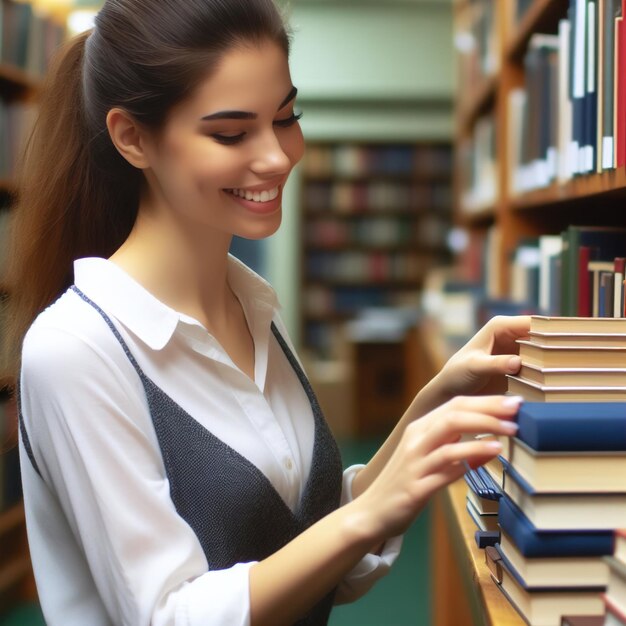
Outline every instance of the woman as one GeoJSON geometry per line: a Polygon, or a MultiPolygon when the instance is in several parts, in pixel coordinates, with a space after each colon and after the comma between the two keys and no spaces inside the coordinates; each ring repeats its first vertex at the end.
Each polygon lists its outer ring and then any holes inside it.
{"type": "Polygon", "coordinates": [[[459,397],[482,390],[520,367],[513,340],[527,332],[527,318],[499,319],[487,325],[416,398],[371,463],[342,471],[338,451],[287,337],[271,286],[227,254],[233,234],[255,240],[273,234],[281,223],[281,190],[304,150],[288,63],[288,36],[272,0],[107,0],[92,31],[70,42],[51,70],[23,167],[13,240],[10,345],[21,352],[21,459],[30,548],[42,607],[48,624],[201,625],[326,624],[332,604],[361,596],[389,567],[399,550],[400,538],[436,489],[462,476],[465,463],[481,464],[500,452],[497,444],[460,440],[462,435],[487,432],[512,435],[519,399],[500,396],[459,397]]]}

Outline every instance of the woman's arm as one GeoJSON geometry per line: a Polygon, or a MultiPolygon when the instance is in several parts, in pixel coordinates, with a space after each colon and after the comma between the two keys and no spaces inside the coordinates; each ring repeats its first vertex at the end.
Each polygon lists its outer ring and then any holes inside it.
{"type": "Polygon", "coordinates": [[[464,460],[478,466],[502,451],[498,442],[461,441],[461,435],[488,432],[510,435],[517,431],[513,421],[519,403],[501,396],[457,397],[422,418],[407,425],[388,461],[371,483],[356,499],[321,520],[273,555],[250,568],[251,626],[276,626],[293,623],[329,592],[372,547],[404,532],[419,513],[431,495],[439,488],[461,477],[465,470],[464,460]]]}

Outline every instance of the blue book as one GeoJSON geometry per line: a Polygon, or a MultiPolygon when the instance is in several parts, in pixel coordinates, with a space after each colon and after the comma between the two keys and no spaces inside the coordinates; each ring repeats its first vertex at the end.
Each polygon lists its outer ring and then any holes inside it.
{"type": "Polygon", "coordinates": [[[538,530],[505,494],[499,501],[498,521],[501,528],[512,540],[521,554],[527,557],[586,556],[604,556],[613,554],[613,530],[586,531],[538,530]]]}
{"type": "Polygon", "coordinates": [[[517,437],[535,451],[626,451],[626,402],[524,402],[520,408],[517,419],[519,426],[517,437]]]}
{"type": "Polygon", "coordinates": [[[496,483],[488,472],[483,467],[479,467],[476,469],[469,469],[464,476],[464,478],[469,487],[478,497],[490,500],[499,500],[502,494],[500,487],[496,483]]]}

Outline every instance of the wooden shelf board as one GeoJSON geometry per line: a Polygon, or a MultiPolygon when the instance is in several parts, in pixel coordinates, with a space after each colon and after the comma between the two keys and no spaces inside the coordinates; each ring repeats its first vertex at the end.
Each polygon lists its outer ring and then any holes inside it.
{"type": "Polygon", "coordinates": [[[332,252],[355,251],[378,253],[387,253],[417,251],[421,252],[438,253],[444,253],[446,249],[445,245],[435,246],[429,243],[411,242],[407,242],[391,244],[366,244],[346,242],[337,244],[311,243],[305,244],[305,249],[309,252],[332,252]]]}
{"type": "Polygon", "coordinates": [[[431,184],[435,183],[450,184],[450,172],[429,174],[419,173],[373,173],[351,174],[317,174],[305,173],[306,183],[313,182],[326,182],[330,183],[343,182],[365,183],[376,182],[399,182],[413,184],[431,184]]]}
{"type": "MultiPolygon", "coordinates": [[[[431,210],[427,208],[405,209],[382,209],[352,210],[348,211],[344,210],[340,210],[332,206],[326,209],[313,210],[309,209],[304,211],[304,216],[308,219],[320,218],[353,219],[382,218],[408,218],[417,219],[424,215],[428,215],[431,210]]],[[[443,210],[442,207],[430,207],[434,212],[443,210]]]]}
{"type": "Polygon", "coordinates": [[[389,289],[416,289],[422,281],[422,277],[418,277],[410,280],[380,279],[365,278],[361,280],[357,279],[344,279],[333,277],[329,277],[313,278],[309,277],[307,281],[308,285],[316,284],[328,287],[379,287],[389,289]]]}
{"type": "Polygon", "coordinates": [[[5,592],[23,581],[29,573],[31,569],[30,559],[29,559],[28,555],[23,555],[6,563],[0,567],[0,592],[5,592]]]}
{"type": "Polygon", "coordinates": [[[449,486],[442,494],[449,524],[460,538],[460,545],[462,554],[458,554],[461,569],[467,569],[471,574],[471,581],[484,611],[485,623],[494,626],[524,626],[525,622],[509,602],[493,580],[485,563],[484,551],[477,547],[474,537],[477,528],[466,510],[466,503],[467,483],[462,479],[449,486]]]}
{"type": "Polygon", "coordinates": [[[607,171],[600,174],[593,174],[577,177],[562,184],[554,184],[546,188],[532,191],[511,199],[511,207],[515,210],[524,210],[567,201],[579,200],[611,192],[623,192],[626,196],[626,169],[622,169],[607,171]]]}
{"type": "Polygon", "coordinates": [[[513,34],[506,48],[507,58],[511,61],[520,63],[523,58],[529,40],[533,33],[542,32],[557,32],[559,20],[567,16],[568,0],[534,0],[524,16],[517,29],[513,34]]]}
{"type": "Polygon", "coordinates": [[[487,205],[489,206],[480,207],[476,209],[468,210],[459,209],[458,214],[458,219],[461,224],[470,226],[476,224],[481,224],[495,219],[496,210],[495,205],[487,205]]]}
{"type": "Polygon", "coordinates": [[[459,101],[462,103],[459,108],[457,115],[461,132],[469,130],[481,113],[485,112],[495,100],[498,81],[498,74],[484,78],[481,84],[472,92],[468,98],[463,98],[463,94],[459,94],[459,101]]]}
{"type": "Polygon", "coordinates": [[[0,82],[11,85],[12,87],[24,90],[34,90],[38,88],[40,83],[39,79],[13,64],[0,62],[0,82]]]}
{"type": "Polygon", "coordinates": [[[0,513],[0,537],[20,526],[25,520],[25,515],[23,503],[21,502],[0,513]]]}

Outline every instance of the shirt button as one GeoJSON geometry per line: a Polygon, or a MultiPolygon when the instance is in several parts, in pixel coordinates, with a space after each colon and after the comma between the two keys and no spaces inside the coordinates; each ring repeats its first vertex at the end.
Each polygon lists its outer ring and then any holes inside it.
{"type": "Polygon", "coordinates": [[[284,459],[284,465],[287,470],[292,470],[293,468],[293,463],[291,459],[287,457],[287,458],[284,459]]]}

